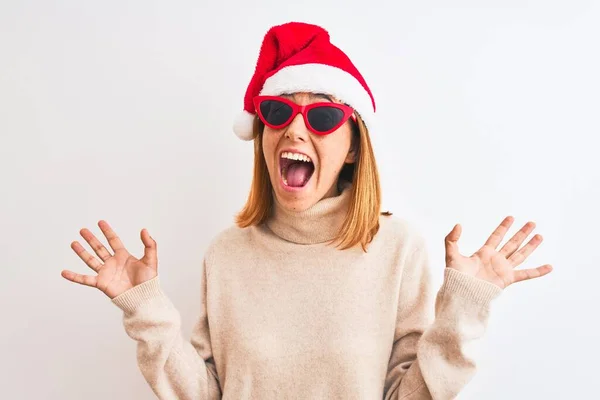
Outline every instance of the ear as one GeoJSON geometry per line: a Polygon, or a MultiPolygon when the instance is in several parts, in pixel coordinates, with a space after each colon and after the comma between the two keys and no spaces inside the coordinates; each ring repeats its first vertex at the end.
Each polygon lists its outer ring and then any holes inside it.
{"type": "Polygon", "coordinates": [[[351,144],[345,160],[345,163],[350,164],[352,164],[356,162],[357,153],[358,147],[358,139],[356,135],[352,134],[351,144]]]}

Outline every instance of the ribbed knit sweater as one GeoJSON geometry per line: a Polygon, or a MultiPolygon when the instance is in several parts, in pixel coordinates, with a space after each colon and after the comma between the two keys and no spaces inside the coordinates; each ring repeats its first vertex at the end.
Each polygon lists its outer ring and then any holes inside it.
{"type": "Polygon", "coordinates": [[[246,228],[231,227],[218,234],[207,248],[202,265],[199,286],[199,316],[189,342],[182,335],[180,314],[161,288],[160,275],[115,297],[112,302],[122,310],[125,330],[137,343],[137,362],[144,377],[159,399],[453,399],[471,378],[476,369],[473,345],[484,335],[491,301],[503,291],[499,287],[455,270],[438,266],[430,269],[424,237],[405,219],[394,216],[381,216],[379,230],[365,252],[359,247],[340,251],[328,243],[339,232],[351,196],[347,186],[340,195],[322,200],[307,211],[289,213],[276,200],[273,214],[265,224],[246,228]],[[432,273],[444,274],[442,286],[436,293],[430,281],[432,273]]]}

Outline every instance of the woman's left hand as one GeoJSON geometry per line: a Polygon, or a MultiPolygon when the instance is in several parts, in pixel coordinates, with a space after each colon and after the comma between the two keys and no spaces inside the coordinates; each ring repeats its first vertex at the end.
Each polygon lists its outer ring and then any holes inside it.
{"type": "Polygon", "coordinates": [[[456,224],[452,230],[445,238],[446,255],[445,259],[447,268],[452,268],[480,279],[493,283],[503,289],[514,283],[543,276],[552,271],[552,267],[549,263],[536,268],[520,270],[514,270],[519,265],[536,249],[543,239],[541,235],[537,234],[522,248],[518,249],[525,239],[535,228],[535,223],[531,221],[524,225],[522,229],[518,232],[498,251],[495,251],[515,219],[508,215],[490,236],[485,244],[469,258],[460,254],[457,243],[462,231],[460,224],[456,224]]]}

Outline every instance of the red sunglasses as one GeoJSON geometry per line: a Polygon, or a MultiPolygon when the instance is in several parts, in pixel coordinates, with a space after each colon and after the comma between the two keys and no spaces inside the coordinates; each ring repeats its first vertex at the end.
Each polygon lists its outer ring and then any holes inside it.
{"type": "Polygon", "coordinates": [[[265,125],[273,129],[279,129],[288,125],[298,113],[302,114],[306,127],[312,132],[318,135],[326,135],[332,133],[351,117],[356,124],[356,118],[353,114],[355,109],[347,105],[329,102],[322,102],[305,105],[299,105],[286,98],[277,96],[255,96],[253,101],[259,117],[265,125]]]}

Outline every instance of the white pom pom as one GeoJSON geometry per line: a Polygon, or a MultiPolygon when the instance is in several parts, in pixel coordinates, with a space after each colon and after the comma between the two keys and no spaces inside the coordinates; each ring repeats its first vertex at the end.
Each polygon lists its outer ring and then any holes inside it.
{"type": "Polygon", "coordinates": [[[253,124],[255,116],[247,111],[242,111],[236,118],[233,127],[233,131],[239,138],[243,140],[248,141],[253,139],[253,124]]]}

